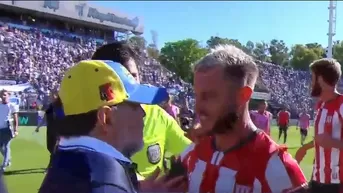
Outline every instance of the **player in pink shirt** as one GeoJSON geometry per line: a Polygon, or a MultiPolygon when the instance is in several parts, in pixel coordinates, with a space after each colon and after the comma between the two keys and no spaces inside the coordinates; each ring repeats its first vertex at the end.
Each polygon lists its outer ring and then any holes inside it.
{"type": "Polygon", "coordinates": [[[250,111],[250,115],[252,120],[256,127],[262,130],[269,135],[270,135],[270,125],[272,118],[272,114],[268,111],[266,110],[268,106],[267,102],[263,100],[259,105],[257,111],[250,111]]]}
{"type": "Polygon", "coordinates": [[[162,108],[171,116],[180,124],[179,119],[180,110],[179,109],[176,105],[173,104],[173,99],[170,95],[169,97],[166,101],[161,104],[162,108]]]}
{"type": "Polygon", "coordinates": [[[306,138],[308,134],[308,130],[310,125],[310,115],[308,114],[304,111],[305,112],[300,113],[299,116],[298,122],[297,127],[298,125],[297,130],[300,126],[301,143],[301,145],[303,145],[306,138]]]}

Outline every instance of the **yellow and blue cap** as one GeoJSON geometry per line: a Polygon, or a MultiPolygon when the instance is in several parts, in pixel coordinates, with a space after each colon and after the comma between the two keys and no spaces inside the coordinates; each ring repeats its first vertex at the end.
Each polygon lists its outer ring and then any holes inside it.
{"type": "Polygon", "coordinates": [[[65,116],[82,114],[97,109],[102,106],[111,105],[115,105],[126,101],[143,104],[159,104],[168,98],[167,89],[153,86],[138,84],[133,76],[129,73],[125,67],[118,63],[112,61],[92,60],[84,60],[73,66],[65,73],[60,86],[59,95],[63,108],[63,113],[65,116]]]}

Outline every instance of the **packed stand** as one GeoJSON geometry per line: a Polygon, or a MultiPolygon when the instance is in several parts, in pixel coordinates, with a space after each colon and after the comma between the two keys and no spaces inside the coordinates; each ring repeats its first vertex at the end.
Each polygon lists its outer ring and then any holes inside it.
{"type": "Polygon", "coordinates": [[[309,72],[305,71],[298,71],[288,68],[283,67],[269,63],[263,62],[259,63],[260,72],[260,76],[263,84],[270,90],[271,96],[271,100],[281,105],[284,105],[292,111],[292,114],[298,114],[304,110],[312,114],[313,110],[313,101],[310,95],[310,86],[311,77],[309,72]]]}
{"type": "MultiPolygon", "coordinates": [[[[30,104],[37,103],[32,106],[42,106],[47,102],[49,93],[54,91],[58,88],[63,72],[73,64],[81,60],[89,58],[98,46],[102,44],[97,41],[89,38],[81,39],[67,33],[55,32],[46,29],[30,28],[26,26],[15,24],[3,24],[0,30],[0,42],[1,76],[8,76],[15,77],[18,83],[29,82],[33,85],[35,92],[31,90],[30,93],[16,93],[23,98],[23,107],[28,108],[32,108],[30,104]]],[[[309,72],[299,71],[264,62],[259,62],[260,72],[259,82],[257,89],[262,91],[267,90],[271,91],[271,100],[281,105],[285,105],[294,113],[298,113],[304,110],[310,113],[313,111],[313,102],[309,94],[310,75],[309,72]]],[[[149,58],[144,50],[141,54],[142,61],[145,65],[140,65],[140,74],[143,83],[166,87],[174,97],[174,102],[180,106],[188,105],[191,109],[194,104],[194,98],[191,84],[185,82],[178,77],[172,72],[163,67],[159,62],[154,59],[149,58]]]]}
{"type": "MultiPolygon", "coordinates": [[[[100,43],[93,40],[83,40],[72,38],[65,38],[66,34],[56,33],[46,30],[39,30],[36,28],[29,28],[25,26],[14,24],[6,24],[1,27],[0,32],[0,57],[2,62],[1,69],[2,76],[14,77],[18,83],[30,82],[33,86],[35,90],[34,96],[36,96],[36,100],[32,100],[32,92],[28,93],[17,93],[23,98],[21,107],[30,109],[29,104],[35,104],[32,106],[42,106],[47,103],[49,94],[54,91],[59,87],[59,83],[65,70],[78,61],[89,58],[100,43]],[[26,98],[30,94],[30,101],[26,98]]],[[[190,92],[191,85],[182,81],[173,73],[165,69],[155,60],[142,56],[145,65],[140,67],[141,76],[144,83],[151,84],[168,87],[177,100],[181,92],[190,92]]]]}

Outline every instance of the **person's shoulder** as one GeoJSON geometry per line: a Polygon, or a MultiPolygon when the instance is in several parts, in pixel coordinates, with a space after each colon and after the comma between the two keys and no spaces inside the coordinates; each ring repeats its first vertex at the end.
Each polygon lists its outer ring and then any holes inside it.
{"type": "MultiPolygon", "coordinates": [[[[174,118],[170,115],[161,107],[157,105],[143,105],[143,108],[146,114],[145,118],[145,122],[149,121],[153,121],[156,126],[156,124],[169,125],[178,125],[174,118]],[[174,123],[176,124],[173,124],[174,123]]],[[[166,128],[165,126],[164,128],[166,128]]]]}
{"type": "Polygon", "coordinates": [[[340,103],[343,103],[343,95],[339,95],[337,98],[338,101],[340,101],[340,103]]]}
{"type": "Polygon", "coordinates": [[[86,158],[87,153],[93,153],[93,151],[89,150],[83,150],[75,149],[74,145],[70,147],[68,146],[59,145],[58,148],[55,153],[53,159],[56,160],[54,163],[59,163],[58,165],[64,166],[67,168],[71,165],[78,163],[82,166],[87,163],[87,156],[86,158]],[[71,160],[76,160],[74,161],[69,161],[71,160]]]}
{"type": "Polygon", "coordinates": [[[321,108],[323,106],[324,102],[320,100],[316,103],[315,108],[315,110],[317,110],[321,108]]]}
{"type": "Polygon", "coordinates": [[[141,104],[141,108],[142,107],[144,111],[148,111],[156,105],[153,105],[141,104]]]}
{"type": "Polygon", "coordinates": [[[16,105],[10,102],[7,104],[10,108],[15,108],[16,105]]]}
{"type": "Polygon", "coordinates": [[[152,116],[164,116],[169,114],[164,112],[166,111],[161,107],[158,105],[152,105],[142,104],[142,107],[146,114],[152,116]]]}
{"type": "Polygon", "coordinates": [[[90,169],[88,161],[85,153],[76,151],[66,150],[62,150],[58,149],[55,153],[53,158],[52,165],[48,170],[46,178],[44,186],[51,186],[51,184],[64,184],[68,182],[66,181],[72,180],[81,182],[86,183],[87,181],[90,182],[90,169]]]}
{"type": "Polygon", "coordinates": [[[258,153],[264,152],[264,154],[270,154],[274,152],[278,149],[278,147],[277,143],[272,140],[270,136],[265,133],[265,132],[258,130],[257,132],[256,130],[256,135],[253,140],[250,141],[249,145],[254,147],[254,151],[255,151],[258,153]]]}
{"type": "Polygon", "coordinates": [[[287,149],[280,149],[270,157],[266,166],[265,173],[266,178],[268,185],[278,189],[278,190],[282,190],[288,192],[295,192],[302,189],[302,188],[307,186],[307,181],[300,167],[295,159],[291,156],[292,155],[285,150],[287,149]],[[271,179],[279,179],[276,181],[271,179]]]}
{"type": "Polygon", "coordinates": [[[97,180],[111,180],[106,178],[114,176],[110,174],[124,175],[125,171],[124,169],[126,166],[129,167],[131,163],[117,159],[113,159],[113,157],[106,154],[86,149],[72,149],[68,150],[69,147],[59,146],[59,148],[56,152],[53,158],[55,163],[57,163],[57,167],[62,170],[68,171],[74,175],[82,177],[89,176],[101,178],[97,180]],[[73,174],[76,172],[78,174],[73,174]]]}
{"type": "Polygon", "coordinates": [[[181,162],[182,161],[184,161],[188,156],[189,158],[189,156],[195,149],[196,145],[195,143],[191,143],[180,155],[181,162]]]}
{"type": "Polygon", "coordinates": [[[289,180],[291,179],[298,184],[306,183],[306,179],[305,179],[304,175],[295,159],[291,155],[291,154],[287,152],[287,146],[283,145],[279,145],[274,141],[267,135],[261,132],[257,137],[254,144],[253,142],[255,150],[254,154],[258,154],[260,159],[255,162],[261,162],[259,163],[265,165],[265,175],[270,176],[282,175],[285,180],[289,180]]]}
{"type": "Polygon", "coordinates": [[[12,113],[17,113],[19,110],[19,106],[15,104],[11,103],[8,104],[9,108],[14,112],[12,113]]]}
{"type": "Polygon", "coordinates": [[[250,110],[249,113],[250,115],[254,115],[258,112],[255,110],[250,110]]]}
{"type": "Polygon", "coordinates": [[[340,95],[337,99],[337,107],[340,109],[338,110],[343,110],[343,95],[340,95]]]}
{"type": "Polygon", "coordinates": [[[182,161],[185,161],[186,159],[194,156],[199,157],[203,157],[212,156],[212,154],[214,151],[212,141],[213,138],[210,136],[205,136],[207,137],[203,137],[198,143],[191,143],[180,155],[182,161]]]}

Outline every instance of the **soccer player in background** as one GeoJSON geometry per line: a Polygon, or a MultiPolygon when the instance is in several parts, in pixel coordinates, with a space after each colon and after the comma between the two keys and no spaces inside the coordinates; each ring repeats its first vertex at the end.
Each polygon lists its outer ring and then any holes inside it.
{"type": "Polygon", "coordinates": [[[297,125],[297,129],[301,128],[300,129],[301,143],[301,145],[303,145],[306,138],[308,134],[308,130],[310,125],[310,115],[305,112],[307,111],[303,111],[303,112],[299,114],[299,117],[297,125]]]}
{"type": "Polygon", "coordinates": [[[307,184],[305,177],[298,164],[285,149],[277,144],[265,133],[257,129],[250,119],[248,107],[258,75],[258,68],[253,59],[241,50],[231,45],[218,45],[207,55],[194,65],[194,85],[196,108],[196,112],[199,117],[202,130],[207,131],[209,135],[198,142],[188,147],[181,155],[181,160],[187,169],[189,182],[188,187],[188,192],[207,192],[211,193],[218,192],[270,192],[277,193],[302,191],[307,184]]]}
{"type": "Polygon", "coordinates": [[[0,107],[0,151],[3,156],[3,159],[1,167],[1,171],[4,171],[7,167],[11,165],[11,154],[10,143],[13,137],[16,137],[18,134],[18,119],[19,105],[15,105],[9,102],[9,92],[5,90],[1,90],[0,93],[1,100],[0,107]]]}
{"type": "Polygon", "coordinates": [[[256,111],[251,111],[250,114],[252,120],[256,127],[260,129],[266,133],[266,134],[270,135],[270,126],[272,118],[273,116],[271,115],[273,114],[268,111],[267,110],[268,105],[266,101],[264,100],[260,102],[258,106],[258,110],[256,111]]]}
{"type": "Polygon", "coordinates": [[[289,125],[290,117],[290,112],[286,110],[288,109],[285,107],[283,107],[279,113],[277,115],[277,123],[279,127],[279,131],[278,140],[279,142],[282,135],[283,133],[284,137],[284,141],[283,143],[285,144],[287,140],[287,134],[289,125]]]}
{"type": "Polygon", "coordinates": [[[180,124],[179,116],[180,114],[180,110],[177,106],[173,104],[173,100],[172,96],[169,95],[169,96],[168,100],[163,102],[161,105],[162,108],[171,116],[180,124]]]}
{"type": "MultiPolygon", "coordinates": [[[[141,180],[153,174],[155,170],[159,168],[161,169],[166,168],[165,159],[165,152],[168,152],[174,155],[180,154],[191,142],[185,135],[184,131],[180,127],[174,118],[169,115],[164,109],[157,105],[142,105],[146,115],[144,119],[144,145],[143,149],[134,155],[128,155],[128,158],[132,156],[132,160],[138,164],[139,180],[141,180]]],[[[139,83],[140,81],[138,66],[140,61],[136,51],[131,46],[125,42],[116,42],[102,46],[97,49],[92,58],[98,60],[111,60],[122,64],[132,75],[139,83]]]]}
{"type": "Polygon", "coordinates": [[[327,192],[334,193],[338,193],[342,192],[343,182],[343,142],[342,137],[343,127],[342,129],[343,121],[343,97],[336,89],[342,75],[341,66],[335,59],[321,59],[313,62],[310,66],[310,70],[312,74],[311,91],[311,96],[319,98],[316,108],[317,114],[314,120],[314,140],[304,145],[297,150],[296,157],[297,161],[300,162],[306,154],[307,150],[315,147],[315,153],[312,179],[310,185],[310,193],[322,193],[327,192]]]}

